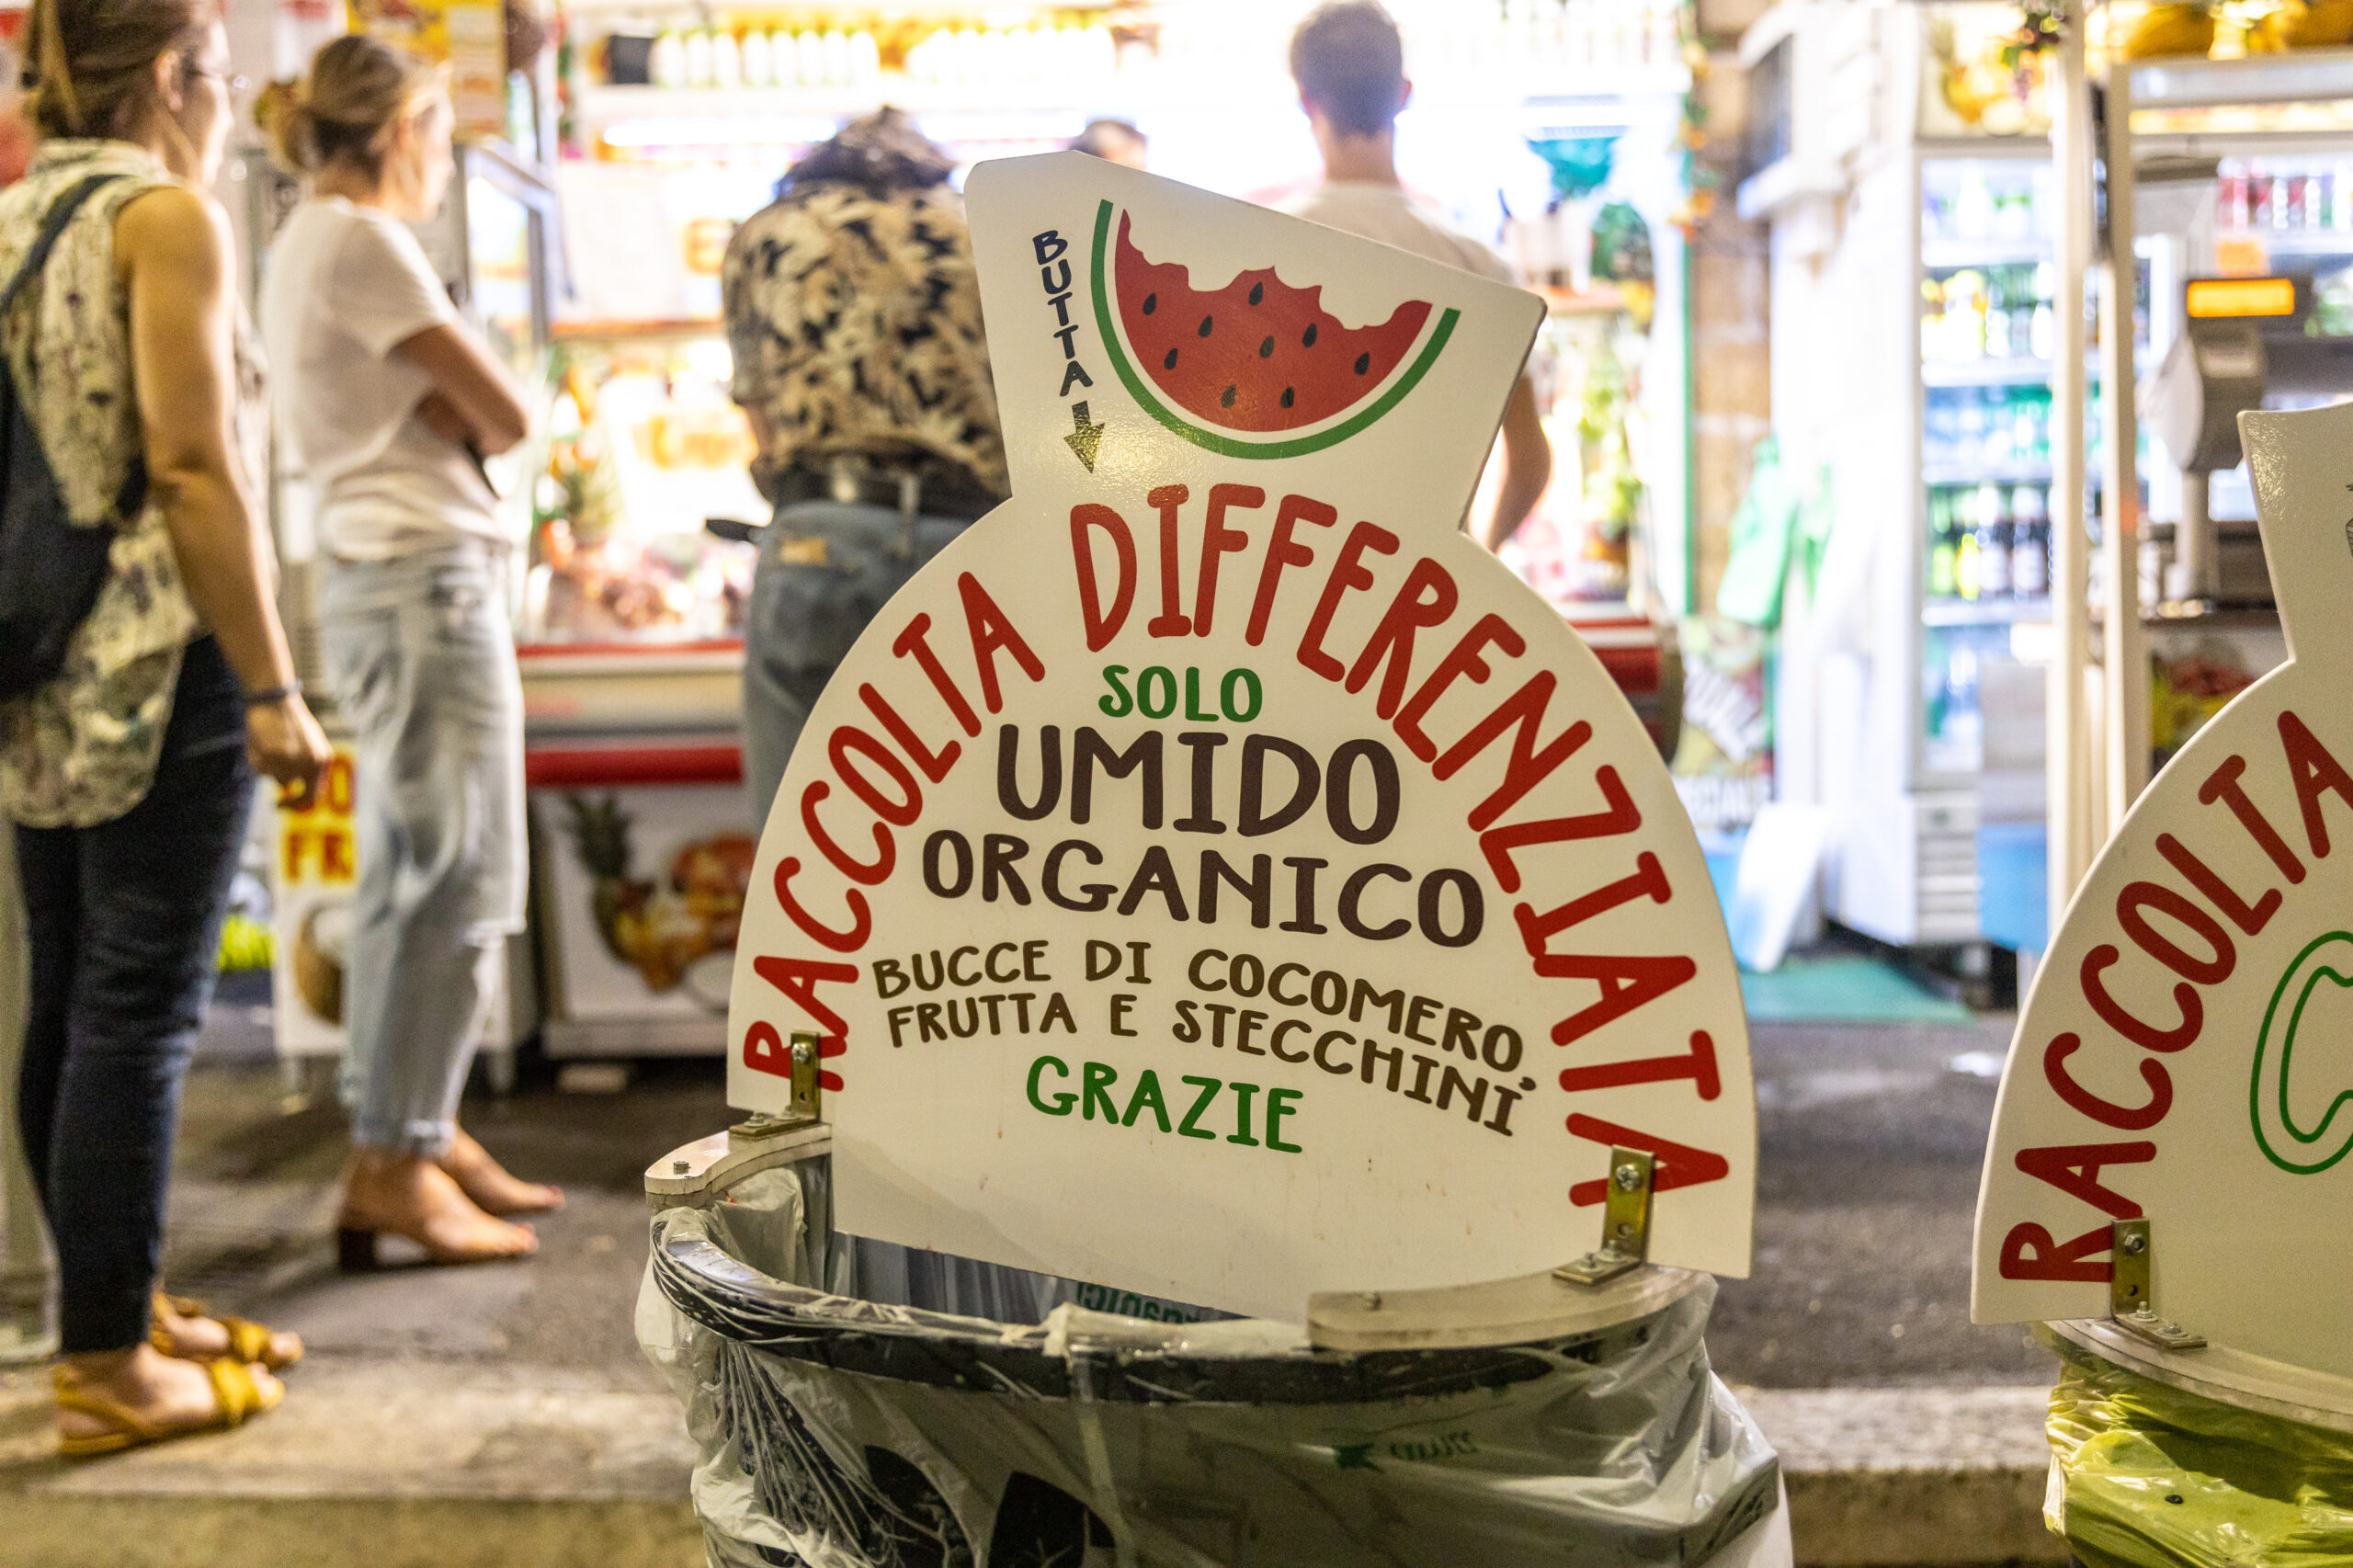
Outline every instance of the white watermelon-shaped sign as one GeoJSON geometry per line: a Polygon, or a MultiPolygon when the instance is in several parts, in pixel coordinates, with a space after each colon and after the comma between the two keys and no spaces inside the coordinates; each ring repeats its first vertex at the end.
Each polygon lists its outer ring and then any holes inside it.
{"type": "Polygon", "coordinates": [[[1552,609],[1458,528],[1543,306],[1536,297],[1308,223],[1074,154],[982,165],[968,197],[1015,494],[927,565],[870,627],[814,709],[762,839],[733,984],[730,1099],[745,1109],[784,1109],[790,1035],[820,1035],[844,1231],[1233,1310],[1296,1318],[1311,1290],[1458,1284],[1549,1268],[1596,1244],[1608,1148],[1623,1142],[1659,1153],[1653,1258],[1737,1275],[1747,1266],[1756,1133],[1738,982],[1700,853],[1652,743],[1597,663],[1552,609]]]}
{"type": "Polygon", "coordinates": [[[2107,1312],[2112,1221],[2150,1219],[2155,1309],[2226,1351],[2326,1373],[2353,1376],[2353,1337],[2346,1332],[2353,1274],[2345,1221],[2353,1195],[2353,710],[2345,695],[2353,663],[2353,404],[2314,411],[2242,415],[2265,545],[2292,657],[2225,707],[2150,783],[2073,900],[2024,1008],[1998,1100],[1977,1216],[1973,1315],[1979,1323],[2097,1317],[2107,1312]]]}

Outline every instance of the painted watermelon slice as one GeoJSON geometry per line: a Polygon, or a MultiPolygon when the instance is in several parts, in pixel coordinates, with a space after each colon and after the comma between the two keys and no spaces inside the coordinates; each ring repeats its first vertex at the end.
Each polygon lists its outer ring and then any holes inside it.
{"type": "Polygon", "coordinates": [[[1235,458],[1282,458],[1322,449],[1358,433],[1393,408],[1432,367],[1461,314],[1417,300],[1400,303],[1384,322],[1350,329],[1321,308],[1321,284],[1302,289],[1285,284],[1272,267],[1245,270],[1215,292],[1194,290],[1184,264],[1151,261],[1131,243],[1130,213],[1120,213],[1114,237],[1112,202],[1097,207],[1091,285],[1098,327],[1119,376],[1132,394],[1164,426],[1207,449],[1235,458]]]}

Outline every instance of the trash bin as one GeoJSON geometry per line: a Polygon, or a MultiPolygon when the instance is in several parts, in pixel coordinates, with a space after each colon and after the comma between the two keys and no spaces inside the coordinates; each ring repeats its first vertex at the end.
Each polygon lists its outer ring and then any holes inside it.
{"type": "MultiPolygon", "coordinates": [[[[988,1264],[878,1246],[831,1231],[828,1159],[820,1134],[797,1153],[685,1197],[650,1173],[654,1245],[636,1314],[640,1343],[677,1391],[701,1456],[691,1483],[712,1564],[847,1568],[1357,1568],[1371,1563],[1453,1568],[1578,1562],[1759,1568],[1790,1562],[1777,1457],[1710,1366],[1703,1337],[1714,1281],[1678,1274],[1667,1305],[1596,1331],[1522,1344],[1349,1352],[1313,1348],[1302,1325],[1256,1319],[1184,1322],[1176,1304],[1154,1304],[1164,1321],[1080,1307],[1074,1283],[988,1264]]],[[[685,1173],[713,1139],[653,1168],[685,1173]]]]}
{"type": "Polygon", "coordinates": [[[2045,1506],[2046,1522],[2086,1568],[2311,1568],[2353,1562],[2353,1434],[2231,1404],[2141,1375],[2045,1329],[2041,1335],[2063,1359],[2062,1375],[2052,1392],[2049,1428],[2054,1468],[2045,1506]]]}

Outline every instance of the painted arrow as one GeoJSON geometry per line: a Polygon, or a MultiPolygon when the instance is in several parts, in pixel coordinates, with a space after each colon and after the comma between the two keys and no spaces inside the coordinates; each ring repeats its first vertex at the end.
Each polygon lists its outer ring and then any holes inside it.
{"type": "Polygon", "coordinates": [[[1089,404],[1082,400],[1072,406],[1074,428],[1073,433],[1063,437],[1090,473],[1095,467],[1105,426],[1088,422],[1089,404]]]}

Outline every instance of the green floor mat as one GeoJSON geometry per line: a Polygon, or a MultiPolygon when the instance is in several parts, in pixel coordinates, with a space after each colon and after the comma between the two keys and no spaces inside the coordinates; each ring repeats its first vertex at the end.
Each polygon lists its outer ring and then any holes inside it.
{"type": "Polygon", "coordinates": [[[1917,1022],[1966,1022],[1972,1015],[1957,1002],[1937,995],[1883,961],[1853,954],[1833,954],[1817,957],[1793,955],[1771,973],[1743,972],[1740,978],[1746,1011],[1751,1021],[1917,1022]]]}

